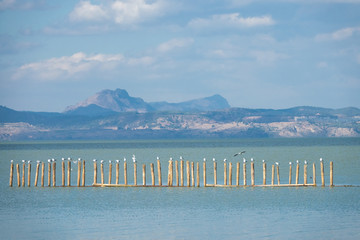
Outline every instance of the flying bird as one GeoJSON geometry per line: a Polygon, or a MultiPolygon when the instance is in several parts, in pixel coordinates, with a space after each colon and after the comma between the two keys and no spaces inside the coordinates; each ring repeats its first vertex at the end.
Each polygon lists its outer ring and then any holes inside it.
{"type": "Polygon", "coordinates": [[[246,151],[244,151],[234,154],[234,157],[236,157],[236,156],[244,154],[246,151]]]}

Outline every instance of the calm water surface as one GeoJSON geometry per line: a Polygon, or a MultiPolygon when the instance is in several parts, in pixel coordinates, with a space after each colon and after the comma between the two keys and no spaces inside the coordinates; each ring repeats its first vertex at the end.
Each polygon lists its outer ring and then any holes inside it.
{"type": "MultiPolygon", "coordinates": [[[[360,239],[360,188],[355,186],[360,186],[360,138],[337,138],[335,139],[268,139],[214,140],[170,140],[136,141],[84,141],[0,143],[0,228],[2,239],[188,239],[360,239]],[[317,181],[320,182],[319,157],[323,157],[325,164],[325,178],[327,185],[329,180],[329,160],[334,162],[334,184],[339,185],[354,185],[354,187],[258,188],[247,187],[233,188],[63,188],[8,187],[10,159],[14,159],[16,164],[23,159],[36,161],[64,157],[111,160],[129,158],[135,153],[139,165],[154,162],[159,155],[163,165],[163,182],[166,182],[167,162],[171,156],[175,160],[182,156],[189,161],[201,161],[204,157],[208,159],[207,183],[213,183],[212,158],[216,157],[218,164],[218,181],[222,184],[223,174],[222,161],[225,157],[235,165],[240,159],[234,158],[233,154],[245,149],[245,158],[255,158],[256,183],[261,184],[262,158],[268,163],[268,176],[270,176],[270,165],[279,162],[280,166],[281,183],[288,182],[288,161],[300,160],[302,171],[304,159],[311,164],[315,161],[317,168],[317,181]]],[[[87,186],[92,182],[92,164],[87,164],[87,186]]],[[[129,181],[132,182],[132,166],[129,164],[129,181]]],[[[138,183],[141,179],[140,167],[138,167],[138,183]]],[[[57,184],[62,181],[58,169],[57,184]]],[[[73,173],[72,184],[76,184],[75,173],[73,173]]],[[[308,172],[312,177],[312,169],[310,165],[308,172]]],[[[150,175],[146,180],[150,183],[150,175]]]]}

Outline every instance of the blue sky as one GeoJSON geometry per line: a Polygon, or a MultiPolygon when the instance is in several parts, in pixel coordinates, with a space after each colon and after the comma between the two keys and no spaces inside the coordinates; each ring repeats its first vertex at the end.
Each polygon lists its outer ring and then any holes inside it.
{"type": "Polygon", "coordinates": [[[360,0],[224,0],[220,1],[210,0],[189,1],[167,0],[130,0],[56,1],[34,0],[0,0],[0,104],[19,110],[46,111],[63,111],[66,106],[75,104],[103,89],[124,88],[133,96],[141,97],[146,101],[160,101],[177,102],[219,94],[225,97],[233,107],[261,108],[285,108],[304,105],[337,108],[352,106],[360,108],[360,0]]]}

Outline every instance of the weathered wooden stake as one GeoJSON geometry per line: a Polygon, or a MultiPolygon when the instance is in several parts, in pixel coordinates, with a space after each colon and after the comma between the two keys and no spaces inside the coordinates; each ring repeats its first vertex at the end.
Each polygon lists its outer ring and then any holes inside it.
{"type": "Polygon", "coordinates": [[[227,164],[225,160],[224,163],[224,185],[227,185],[227,164]]]}
{"type": "Polygon", "coordinates": [[[52,186],[51,185],[51,161],[49,158],[48,163],[48,187],[52,186]]]}
{"type": "Polygon", "coordinates": [[[41,172],[41,187],[44,187],[44,183],[45,169],[45,163],[44,162],[40,165],[42,165],[41,172]]]}
{"type": "Polygon", "coordinates": [[[307,163],[305,163],[304,166],[304,183],[306,186],[307,182],[307,163]]]}
{"type": "Polygon", "coordinates": [[[239,186],[240,170],[240,162],[237,162],[236,167],[236,186],[239,186]]]}
{"type": "Polygon", "coordinates": [[[195,184],[195,173],[194,170],[195,172],[194,167],[194,162],[191,162],[191,184],[194,188],[195,184]]]}
{"type": "Polygon", "coordinates": [[[255,162],[251,161],[251,185],[254,186],[255,184],[255,174],[254,163],[255,162]]]}
{"type": "Polygon", "coordinates": [[[52,168],[53,172],[52,170],[53,173],[52,178],[53,187],[57,186],[56,185],[56,163],[54,160],[52,166],[53,170],[52,168]]]}
{"type": "Polygon", "coordinates": [[[295,183],[296,185],[299,184],[299,164],[297,161],[296,170],[296,174],[295,183]]]}
{"type": "Polygon", "coordinates": [[[101,171],[101,184],[104,184],[104,171],[103,160],[102,160],[100,165],[101,171]]]}
{"type": "Polygon", "coordinates": [[[143,164],[142,169],[143,184],[143,186],[146,186],[146,164],[143,164]]]}
{"type": "Polygon", "coordinates": [[[207,181],[205,180],[207,180],[206,177],[206,161],[204,158],[203,167],[203,183],[205,188],[206,186],[207,181]]]}
{"type": "Polygon", "coordinates": [[[187,182],[187,186],[190,187],[190,162],[188,161],[186,161],[186,174],[187,182]]]}
{"type": "Polygon", "coordinates": [[[175,166],[176,180],[176,186],[179,186],[179,171],[178,160],[175,160],[175,166]]]}
{"type": "Polygon", "coordinates": [[[18,187],[22,186],[20,184],[20,171],[19,164],[16,164],[17,177],[18,187]]]}
{"type": "Polygon", "coordinates": [[[27,178],[28,185],[26,186],[30,187],[31,183],[31,164],[32,163],[28,162],[28,176],[27,174],[28,180],[27,178]]]}
{"type": "Polygon", "coordinates": [[[25,187],[25,161],[22,166],[22,187],[25,187]]]}
{"type": "Polygon", "coordinates": [[[112,164],[110,160],[109,162],[109,169],[108,180],[108,184],[111,184],[112,180],[112,164]]]}
{"type": "Polygon", "coordinates": [[[168,186],[173,186],[173,161],[171,158],[169,162],[168,173],[168,186]]]}
{"type": "Polygon", "coordinates": [[[247,185],[246,170],[246,163],[244,160],[243,167],[243,185],[246,186],[247,185]]]}
{"type": "Polygon", "coordinates": [[[333,187],[334,186],[333,181],[333,163],[331,160],[330,165],[330,186],[333,187]]]}
{"type": "Polygon", "coordinates": [[[215,160],[216,159],[213,159],[213,163],[214,173],[214,185],[217,185],[217,164],[215,160]]]}
{"type": "Polygon", "coordinates": [[[86,171],[85,170],[85,160],[83,160],[82,165],[82,185],[84,188],[85,184],[85,178],[86,180],[85,175],[86,171]]]}
{"type": "Polygon", "coordinates": [[[196,174],[197,187],[200,187],[200,169],[199,162],[197,162],[197,176],[196,174]]]}
{"type": "Polygon", "coordinates": [[[134,169],[134,185],[137,185],[137,163],[135,162],[133,163],[134,169]]]}
{"type": "Polygon", "coordinates": [[[277,184],[280,185],[280,177],[279,168],[279,164],[276,164],[277,176],[277,184]]]}
{"type": "Polygon", "coordinates": [[[228,185],[230,185],[231,187],[232,183],[232,164],[233,163],[229,162],[229,178],[228,182],[229,180],[228,185]]]}
{"type": "Polygon", "coordinates": [[[152,186],[155,186],[155,179],[154,168],[154,164],[152,163],[150,163],[151,175],[152,182],[152,186]]]}
{"type": "Polygon", "coordinates": [[[292,184],[292,164],[293,163],[289,162],[289,184],[292,184]]]}
{"type": "Polygon", "coordinates": [[[97,163],[96,159],[93,160],[94,170],[94,175],[93,178],[94,176],[93,183],[96,184],[97,182],[97,163]]]}
{"type": "Polygon", "coordinates": [[[67,174],[67,185],[70,186],[71,186],[71,159],[68,159],[67,174]]]}
{"type": "Polygon", "coordinates": [[[81,172],[81,161],[79,157],[77,164],[78,165],[77,178],[77,186],[80,187],[81,172]]]}
{"type": "Polygon", "coordinates": [[[183,186],[184,186],[184,160],[183,162],[182,157],[180,157],[181,161],[180,159],[180,185],[183,186]]]}
{"type": "Polygon", "coordinates": [[[266,164],[264,160],[263,161],[263,185],[266,185],[266,164]]]}
{"type": "Polygon", "coordinates": [[[38,179],[39,172],[40,162],[37,162],[36,169],[35,177],[34,186],[37,187],[38,179]]]}
{"type": "Polygon", "coordinates": [[[275,171],[275,167],[276,166],[272,165],[272,172],[271,185],[274,185],[274,179],[275,171]]]}
{"type": "Polygon", "coordinates": [[[124,161],[124,184],[127,185],[128,185],[127,176],[127,163],[125,158],[124,161]]]}
{"type": "Polygon", "coordinates": [[[313,185],[316,186],[316,172],[315,163],[313,163],[313,185]]]}
{"type": "Polygon", "coordinates": [[[119,169],[120,171],[119,166],[119,162],[120,161],[116,160],[116,183],[114,184],[119,184],[119,169]]]}
{"type": "Polygon", "coordinates": [[[62,182],[61,186],[64,187],[65,185],[65,162],[63,158],[62,160],[62,166],[61,164],[62,168],[62,182]]]}
{"type": "Polygon", "coordinates": [[[320,159],[320,163],[321,173],[321,178],[322,186],[325,186],[324,171],[324,166],[323,161],[324,160],[320,159]]]}
{"type": "Polygon", "coordinates": [[[13,185],[13,177],[14,165],[12,160],[11,159],[10,169],[10,173],[9,186],[12,187],[13,185]]]}
{"type": "Polygon", "coordinates": [[[162,179],[161,168],[161,164],[159,158],[157,160],[158,177],[158,182],[159,186],[162,186],[162,179]]]}

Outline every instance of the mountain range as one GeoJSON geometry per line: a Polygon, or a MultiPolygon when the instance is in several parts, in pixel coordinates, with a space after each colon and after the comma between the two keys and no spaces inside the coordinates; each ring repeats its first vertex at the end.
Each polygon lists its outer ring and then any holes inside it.
{"type": "Polygon", "coordinates": [[[140,98],[130,96],[126,90],[118,89],[114,90],[104,90],[75,105],[67,107],[64,112],[59,113],[53,112],[41,112],[17,111],[0,105],[0,141],[25,140],[90,139],[118,139],[181,138],[265,137],[360,137],[360,109],[351,107],[339,109],[324,108],[304,106],[285,109],[265,109],[231,108],[226,99],[219,95],[179,103],[157,102],[146,102],[140,98]]]}

